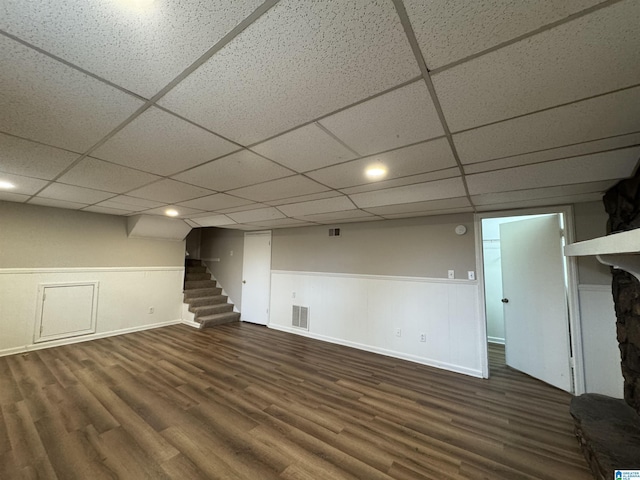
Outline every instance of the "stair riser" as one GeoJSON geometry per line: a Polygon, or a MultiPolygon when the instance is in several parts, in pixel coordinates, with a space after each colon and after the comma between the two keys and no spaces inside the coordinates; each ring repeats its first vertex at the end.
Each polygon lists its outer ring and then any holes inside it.
{"type": "Polygon", "coordinates": [[[185,265],[188,267],[197,266],[202,266],[202,261],[198,259],[186,259],[185,261],[185,265]]]}
{"type": "Polygon", "coordinates": [[[184,293],[185,298],[196,298],[214,296],[221,295],[222,289],[218,287],[215,288],[211,288],[195,289],[186,290],[182,293],[184,293]]]}
{"type": "Polygon", "coordinates": [[[212,280],[201,280],[197,281],[186,281],[184,287],[185,290],[196,289],[211,288],[215,288],[217,285],[216,281],[212,280]]]}
{"type": "Polygon", "coordinates": [[[193,308],[205,306],[216,305],[227,302],[227,298],[223,296],[219,295],[213,296],[208,296],[200,298],[190,298],[184,303],[189,303],[191,309],[193,308]]]}
{"type": "Polygon", "coordinates": [[[185,276],[185,281],[190,282],[188,281],[192,281],[211,280],[211,275],[207,273],[187,273],[185,276]]]}
{"type": "Polygon", "coordinates": [[[189,307],[189,311],[195,314],[196,319],[203,317],[222,313],[226,313],[233,312],[233,304],[221,304],[208,307],[201,307],[195,311],[189,307]]]}
{"type": "Polygon", "coordinates": [[[203,319],[199,320],[200,324],[200,329],[202,329],[213,326],[227,323],[238,322],[240,319],[240,313],[228,313],[226,314],[222,314],[213,318],[207,319],[203,319]]]}
{"type": "Polygon", "coordinates": [[[206,267],[204,266],[187,266],[186,268],[186,272],[187,274],[196,273],[206,273],[206,267]]]}

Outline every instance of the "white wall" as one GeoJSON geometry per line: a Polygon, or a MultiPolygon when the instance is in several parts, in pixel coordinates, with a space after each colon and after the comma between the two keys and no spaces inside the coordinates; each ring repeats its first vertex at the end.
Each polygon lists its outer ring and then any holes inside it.
{"type": "Polygon", "coordinates": [[[319,339],[480,377],[482,373],[481,345],[483,341],[478,314],[478,284],[474,281],[376,275],[344,274],[320,272],[272,271],[270,327],[319,339]],[[309,332],[291,326],[292,305],[309,306],[309,332]],[[420,342],[420,333],[426,333],[426,342],[420,342]],[[395,336],[398,328],[402,331],[401,337],[395,336]]]}
{"type": "Polygon", "coordinates": [[[91,281],[99,281],[96,333],[76,338],[74,340],[86,340],[178,322],[180,318],[182,291],[183,267],[141,267],[119,268],[104,268],[0,269],[0,351],[0,355],[4,355],[71,342],[70,339],[34,344],[34,331],[37,319],[38,286],[43,283],[61,283],[91,281]],[[154,314],[148,314],[149,306],[154,308],[154,314]]]}
{"type": "MultiPolygon", "coordinates": [[[[181,316],[185,242],[154,239],[135,239],[127,237],[127,217],[105,215],[0,201],[0,216],[2,223],[0,230],[0,355],[19,352],[37,347],[33,344],[38,300],[38,286],[43,283],[64,283],[90,281],[99,281],[96,333],[74,339],[84,340],[178,322],[181,316]],[[148,313],[149,306],[154,308],[153,315],[148,313]]],[[[39,343],[37,348],[75,341],[67,339],[39,343]]]]}
{"type": "Polygon", "coordinates": [[[504,309],[501,300],[503,297],[501,259],[500,244],[499,240],[484,240],[483,245],[484,277],[485,281],[485,299],[487,326],[487,340],[490,342],[504,344],[505,339],[504,309]]]}
{"type": "Polygon", "coordinates": [[[603,394],[616,398],[623,398],[624,382],[620,365],[621,359],[616,334],[616,320],[613,299],[610,286],[596,285],[579,285],[579,296],[583,336],[583,343],[585,378],[586,392],[603,394]]]}

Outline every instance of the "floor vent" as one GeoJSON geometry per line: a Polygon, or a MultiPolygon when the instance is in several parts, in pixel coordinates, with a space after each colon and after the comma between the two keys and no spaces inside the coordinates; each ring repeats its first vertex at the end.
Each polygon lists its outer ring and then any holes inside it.
{"type": "Polygon", "coordinates": [[[292,326],[308,330],[309,309],[310,308],[296,305],[293,305],[292,314],[292,326]]]}

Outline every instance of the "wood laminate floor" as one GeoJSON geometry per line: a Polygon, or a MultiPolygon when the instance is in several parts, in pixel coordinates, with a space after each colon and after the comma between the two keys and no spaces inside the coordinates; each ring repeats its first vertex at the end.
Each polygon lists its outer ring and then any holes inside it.
{"type": "MultiPolygon", "coordinates": [[[[496,363],[490,380],[478,379],[296,336],[241,322],[203,331],[180,325],[0,358],[0,479],[244,479],[480,479],[591,479],[578,447],[568,409],[569,395],[496,363]]],[[[490,355],[499,358],[499,350],[490,355]]]]}

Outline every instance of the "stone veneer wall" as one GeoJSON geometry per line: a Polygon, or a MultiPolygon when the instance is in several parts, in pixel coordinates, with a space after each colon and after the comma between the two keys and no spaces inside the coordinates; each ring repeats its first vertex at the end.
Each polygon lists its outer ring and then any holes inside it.
{"type": "MultiPolygon", "coordinates": [[[[622,371],[624,379],[624,396],[627,403],[640,415],[640,282],[633,276],[622,270],[612,269],[613,276],[612,290],[617,320],[617,334],[621,356],[622,371]]],[[[609,190],[605,195],[603,201],[609,217],[607,228],[607,233],[613,233],[640,228],[640,171],[634,177],[620,182],[609,190]]]]}

